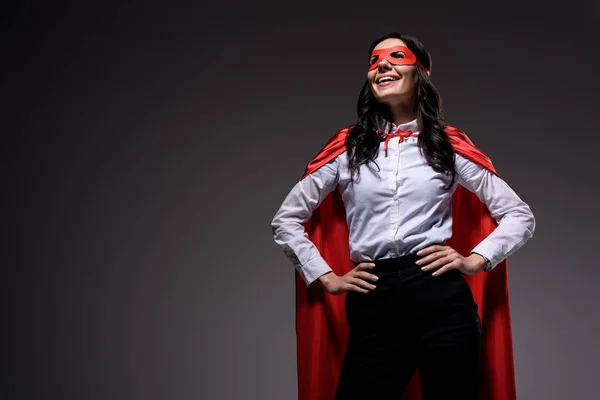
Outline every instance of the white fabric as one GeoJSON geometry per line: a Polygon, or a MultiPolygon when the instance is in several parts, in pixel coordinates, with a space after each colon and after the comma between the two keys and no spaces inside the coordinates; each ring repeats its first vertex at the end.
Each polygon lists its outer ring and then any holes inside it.
{"type": "MultiPolygon", "coordinates": [[[[528,205],[511,189],[507,183],[484,168],[457,154],[455,159],[457,178],[451,190],[444,190],[451,177],[434,171],[426,162],[417,145],[417,137],[409,137],[401,142],[397,136],[388,141],[387,157],[381,143],[376,160],[381,170],[371,163],[360,167],[360,180],[351,185],[347,157],[345,152],[306,177],[292,188],[272,220],[272,228],[275,242],[280,246],[308,285],[323,274],[332,271],[309,238],[301,223],[306,222],[328,193],[336,189],[340,190],[346,210],[349,235],[350,259],[356,262],[369,261],[396,257],[417,251],[433,243],[443,243],[452,236],[451,198],[458,184],[475,193],[488,208],[492,216],[499,224],[495,230],[472,250],[488,259],[495,266],[518,249],[533,235],[535,228],[535,219],[528,205]]],[[[418,124],[416,120],[397,126],[391,124],[391,130],[411,130],[418,135],[418,124]]]]}

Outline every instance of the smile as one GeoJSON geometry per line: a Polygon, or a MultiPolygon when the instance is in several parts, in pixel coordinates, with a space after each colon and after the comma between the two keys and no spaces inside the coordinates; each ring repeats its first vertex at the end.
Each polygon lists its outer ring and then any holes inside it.
{"type": "Polygon", "coordinates": [[[400,78],[393,76],[383,76],[379,78],[378,78],[376,82],[377,84],[381,85],[388,84],[394,81],[396,81],[400,78]]]}

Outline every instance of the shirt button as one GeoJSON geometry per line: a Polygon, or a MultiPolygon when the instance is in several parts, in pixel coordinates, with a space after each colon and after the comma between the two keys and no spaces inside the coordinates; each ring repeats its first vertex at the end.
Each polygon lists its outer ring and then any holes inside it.
{"type": "Polygon", "coordinates": [[[394,201],[398,200],[398,196],[396,195],[394,195],[393,198],[393,200],[396,200],[394,201]]]}

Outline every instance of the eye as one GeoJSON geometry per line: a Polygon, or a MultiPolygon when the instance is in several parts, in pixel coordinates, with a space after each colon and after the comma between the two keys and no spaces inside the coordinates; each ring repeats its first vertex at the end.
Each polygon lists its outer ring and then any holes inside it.
{"type": "Polygon", "coordinates": [[[374,56],[370,58],[369,61],[369,65],[371,65],[377,61],[378,57],[379,56],[374,56]]]}
{"type": "Polygon", "coordinates": [[[399,51],[391,53],[391,55],[395,58],[400,59],[404,59],[406,56],[404,52],[399,51]]]}

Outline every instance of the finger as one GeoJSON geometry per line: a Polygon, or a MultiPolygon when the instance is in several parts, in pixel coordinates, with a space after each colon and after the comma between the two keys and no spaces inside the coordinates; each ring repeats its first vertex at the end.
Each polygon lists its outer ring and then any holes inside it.
{"type": "Polygon", "coordinates": [[[443,250],[447,248],[447,246],[437,245],[431,245],[420,250],[416,253],[418,256],[422,256],[430,254],[437,251],[443,250]]]}
{"type": "Polygon", "coordinates": [[[376,275],[372,274],[365,271],[359,271],[354,275],[355,277],[374,282],[375,282],[380,278],[376,275]]]}
{"type": "Polygon", "coordinates": [[[368,289],[374,290],[376,287],[375,285],[371,284],[368,282],[358,278],[352,278],[354,279],[350,282],[355,285],[363,288],[368,289]]]}
{"type": "Polygon", "coordinates": [[[450,270],[455,269],[457,265],[456,264],[455,262],[450,262],[452,263],[447,264],[443,267],[435,271],[432,275],[434,276],[438,276],[450,270]]]}
{"type": "Polygon", "coordinates": [[[375,264],[373,263],[367,262],[366,262],[358,264],[355,268],[355,270],[358,271],[366,269],[371,269],[375,267],[375,264]]]}
{"type": "Polygon", "coordinates": [[[444,250],[440,250],[426,256],[414,262],[418,265],[424,265],[429,263],[440,258],[448,255],[452,253],[452,249],[448,249],[444,250]]]}
{"type": "Polygon", "coordinates": [[[428,264],[423,266],[421,269],[424,271],[426,271],[438,268],[446,264],[451,263],[455,259],[450,256],[446,255],[428,264]]]}
{"type": "Polygon", "coordinates": [[[349,291],[353,291],[363,293],[369,293],[369,291],[353,284],[348,284],[348,286],[346,286],[346,290],[349,291]]]}

